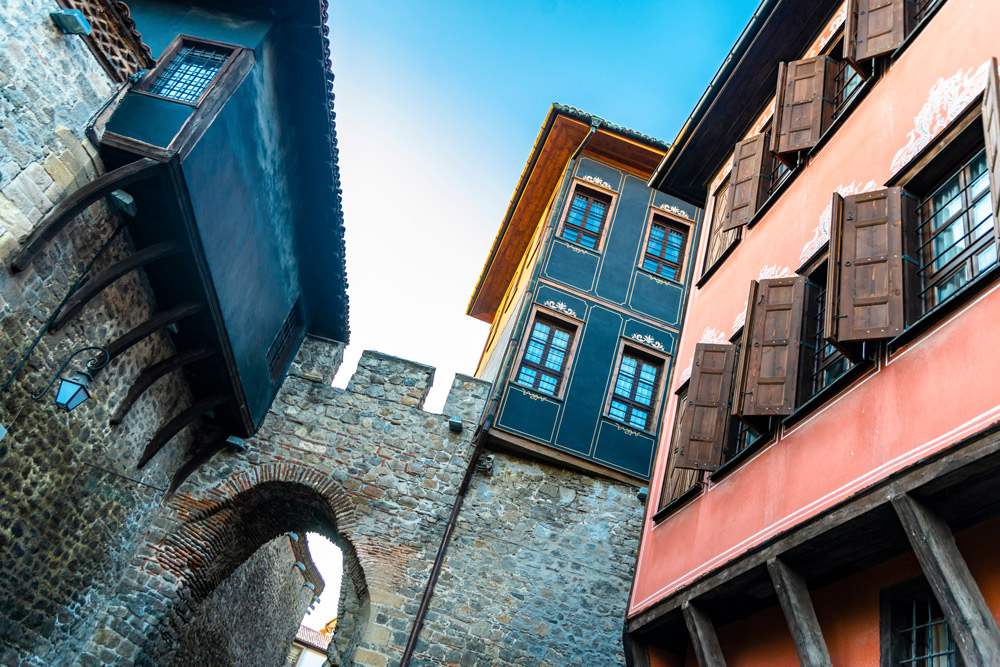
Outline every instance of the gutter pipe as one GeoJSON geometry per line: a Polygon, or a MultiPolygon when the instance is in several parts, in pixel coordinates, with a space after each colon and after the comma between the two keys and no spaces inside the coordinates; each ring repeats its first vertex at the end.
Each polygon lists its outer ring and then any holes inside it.
{"type": "MultiPolygon", "coordinates": [[[[419,606],[399,667],[409,667],[415,648],[443,563],[450,540],[479,458],[486,443],[499,404],[500,394],[497,390],[498,385],[505,383],[513,363],[514,354],[518,348],[526,325],[529,308],[522,308],[504,354],[504,359],[496,380],[493,384],[483,413],[484,417],[477,428],[474,448],[468,463],[440,543],[430,576],[419,606]]],[[[551,212],[542,242],[543,246],[533,269],[526,294],[527,303],[531,303],[535,288],[551,237],[550,233],[562,211],[570,180],[566,177],[555,208],[551,212]]],[[[595,133],[604,123],[604,119],[593,117],[589,131],[574,152],[568,163],[566,173],[571,175],[579,155],[595,133]]]]}

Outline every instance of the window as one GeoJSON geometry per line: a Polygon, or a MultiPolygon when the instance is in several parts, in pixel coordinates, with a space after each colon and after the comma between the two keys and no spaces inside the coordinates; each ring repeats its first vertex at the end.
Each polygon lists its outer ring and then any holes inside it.
{"type": "Polygon", "coordinates": [[[803,403],[842,376],[852,367],[851,362],[834,346],[827,341],[824,323],[827,282],[827,262],[824,261],[819,267],[808,275],[805,296],[806,300],[804,330],[802,344],[805,349],[800,357],[802,389],[800,393],[799,404],[803,403]]]}
{"type": "Polygon", "coordinates": [[[624,346],[615,378],[607,416],[626,425],[645,431],[652,431],[663,364],[662,360],[628,346],[624,346]]]}
{"type": "Polygon", "coordinates": [[[844,43],[843,36],[837,40],[829,51],[829,55],[837,61],[836,72],[834,76],[834,91],[832,117],[833,121],[842,116],[856,96],[865,81],[866,76],[852,65],[844,56],[843,47],[844,43]]]}
{"type": "Polygon", "coordinates": [[[185,38],[179,38],[163,57],[161,62],[148,77],[145,91],[153,95],[191,104],[197,104],[218,76],[235,52],[235,48],[217,44],[200,42],[185,38]]]}
{"type": "Polygon", "coordinates": [[[577,185],[573,193],[570,205],[563,224],[560,236],[566,240],[583,246],[592,250],[598,250],[601,242],[604,226],[611,206],[612,196],[581,186],[577,185]]]}
{"type": "Polygon", "coordinates": [[[673,453],[681,436],[681,426],[686,410],[688,394],[688,389],[678,394],[677,407],[673,427],[669,457],[667,463],[667,468],[659,501],[659,510],[699,485],[702,475],[701,470],[678,468],[675,465],[677,457],[673,453]]]}
{"type": "Polygon", "coordinates": [[[980,149],[970,158],[959,164],[918,206],[918,224],[921,261],[919,270],[921,290],[920,294],[922,310],[926,312],[952,295],[960,288],[998,262],[985,149],[980,149]]]}
{"type": "Polygon", "coordinates": [[[882,591],[882,640],[883,667],[959,667],[963,664],[947,622],[937,602],[925,581],[922,579],[882,591]]]}
{"type": "Polygon", "coordinates": [[[688,231],[687,225],[670,221],[665,217],[654,214],[650,225],[641,267],[660,276],[679,281],[682,279],[682,265],[687,243],[688,231]]]}
{"type": "Polygon", "coordinates": [[[726,231],[722,229],[727,219],[728,209],[727,204],[728,196],[729,182],[727,178],[717,190],[713,198],[713,214],[711,226],[709,233],[704,264],[702,271],[702,280],[706,278],[711,269],[723,258],[728,250],[735,244],[739,237],[740,229],[736,228],[726,231]]]}
{"type": "Polygon", "coordinates": [[[564,375],[576,328],[557,319],[536,313],[516,377],[516,383],[551,396],[558,396],[562,388],[564,375]]]}

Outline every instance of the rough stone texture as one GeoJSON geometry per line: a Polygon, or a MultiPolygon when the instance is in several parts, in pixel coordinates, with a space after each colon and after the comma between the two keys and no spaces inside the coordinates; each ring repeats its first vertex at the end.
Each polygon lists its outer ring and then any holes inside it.
{"type": "MultiPolygon", "coordinates": [[[[346,563],[337,631],[330,648],[330,665],[398,665],[453,502],[473,448],[474,424],[487,399],[489,384],[466,376],[457,376],[446,405],[469,424],[460,434],[449,430],[447,416],[420,411],[434,369],[382,354],[365,352],[347,391],[326,385],[327,373],[313,365],[315,360],[340,358],[337,350],[324,355],[312,340],[287,380],[261,429],[243,454],[222,453],[195,473],[164,506],[122,582],[120,603],[107,618],[109,632],[139,647],[136,664],[173,664],[183,656],[185,638],[222,590],[236,612],[244,602],[230,583],[234,572],[264,544],[285,531],[322,533],[342,546],[346,563]]],[[[494,475],[474,477],[418,646],[414,665],[618,665],[623,663],[620,636],[642,510],[632,488],[497,452],[494,475]]]]}
{"type": "Polygon", "coordinates": [[[172,664],[179,666],[201,667],[205,665],[282,665],[301,621],[315,594],[319,595],[323,589],[323,582],[309,556],[304,534],[294,541],[287,536],[276,537],[259,549],[214,591],[199,607],[184,635],[179,638],[180,648],[172,664]],[[299,563],[306,567],[304,572],[295,564],[299,563]]]}
{"type": "MultiPolygon", "coordinates": [[[[107,419],[140,369],[172,352],[168,337],[156,334],[124,354],[95,376],[92,399],[69,414],[57,412],[48,394],[43,402],[32,401],[28,395],[43,388],[73,349],[108,342],[147,318],[155,306],[139,273],[121,278],[58,333],[46,335],[0,400],[0,422],[10,429],[0,448],[0,664],[61,665],[77,655],[80,642],[95,632],[97,620],[160,504],[161,492],[118,475],[125,475],[158,488],[165,488],[190,435],[190,428],[139,474],[134,468],[138,455],[155,428],[181,410],[190,399],[182,377],[166,377],[149,390],[119,427],[109,428],[107,419]]],[[[87,121],[114,89],[80,38],[60,34],[47,15],[56,5],[38,0],[7,2],[0,13],[0,262],[0,351],[4,382],[46,321],[119,222],[103,203],[90,207],[53,240],[27,270],[12,275],[7,268],[10,255],[54,204],[103,170],[95,148],[83,137],[87,121]]],[[[112,243],[93,269],[100,270],[129,251],[127,237],[112,243]]],[[[113,651],[104,647],[103,655],[127,665],[132,648],[120,643],[113,651]]],[[[80,355],[73,367],[84,364],[88,357],[80,355]]]]}

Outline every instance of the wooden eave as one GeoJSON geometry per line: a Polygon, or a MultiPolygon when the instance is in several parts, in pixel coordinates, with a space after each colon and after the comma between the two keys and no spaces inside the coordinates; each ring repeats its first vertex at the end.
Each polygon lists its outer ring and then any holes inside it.
{"type": "MultiPolygon", "coordinates": [[[[548,115],[523,171],[467,309],[467,314],[491,324],[521,259],[526,251],[553,192],[559,185],[568,161],[589,132],[591,126],[583,120],[571,117],[553,106],[548,115]]],[[[648,179],[666,151],[609,129],[598,129],[586,146],[585,155],[619,166],[644,178],[648,179]]]]}
{"type": "Polygon", "coordinates": [[[820,0],[764,0],[670,147],[650,182],[650,186],[699,207],[704,205],[707,189],[716,173],[731,157],[733,149],[774,96],[779,63],[798,59],[827,24],[840,5],[820,0]]]}

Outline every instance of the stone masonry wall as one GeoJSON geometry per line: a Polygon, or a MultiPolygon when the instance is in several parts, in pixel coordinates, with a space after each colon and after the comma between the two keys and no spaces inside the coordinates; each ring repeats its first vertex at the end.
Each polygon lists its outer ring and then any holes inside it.
{"type": "MultiPolygon", "coordinates": [[[[193,627],[220,588],[236,591],[231,576],[259,547],[283,532],[320,532],[341,545],[345,555],[345,580],[337,632],[331,645],[329,665],[387,666],[399,663],[449,514],[473,447],[472,438],[490,386],[471,377],[456,376],[443,416],[421,410],[433,373],[433,368],[367,351],[346,391],[327,384],[331,372],[315,366],[340,357],[338,349],[323,355],[321,341],[310,340],[302,351],[261,429],[244,453],[221,453],[191,476],[166,503],[123,581],[119,603],[109,614],[110,634],[139,647],[134,664],[175,664],[193,627]],[[447,415],[460,416],[467,427],[459,434],[449,430],[447,415]]],[[[642,510],[633,488],[496,452],[493,476],[476,473],[421,635],[413,665],[623,665],[620,636],[642,510]]],[[[239,606],[239,595],[226,593],[239,606]]]]}
{"type": "MultiPolygon", "coordinates": [[[[90,637],[125,564],[129,562],[159,504],[161,492],[118,475],[134,478],[158,488],[165,488],[190,433],[178,438],[139,475],[134,464],[153,430],[186,406],[189,395],[181,377],[164,378],[142,398],[122,425],[111,429],[107,420],[140,369],[172,352],[168,338],[157,334],[125,353],[96,375],[92,399],[70,413],[56,412],[51,392],[39,403],[28,396],[43,387],[75,348],[106,343],[146,319],[155,306],[138,273],[120,279],[58,333],[46,335],[9,388],[0,395],[0,422],[10,431],[0,442],[0,665],[60,665],[72,660],[83,637],[90,637]]],[[[52,206],[103,170],[100,158],[84,134],[88,120],[113,92],[112,84],[79,37],[61,34],[47,14],[58,6],[49,0],[6,1],[0,11],[0,356],[4,382],[43,325],[119,221],[103,203],[92,206],[68,225],[23,273],[10,273],[9,258],[52,206]]],[[[98,271],[130,251],[126,236],[112,243],[93,269],[98,271]]],[[[129,647],[121,644],[110,656],[128,655],[129,647]]],[[[88,357],[80,355],[73,367],[84,364],[88,357]]]]}
{"type": "Polygon", "coordinates": [[[282,534],[259,549],[213,592],[199,607],[197,614],[186,627],[188,632],[180,638],[180,649],[171,664],[177,667],[257,665],[266,666],[283,664],[300,622],[315,596],[322,592],[323,582],[310,558],[304,534],[294,541],[282,534]],[[300,563],[307,568],[304,573],[295,563],[300,563]]]}

